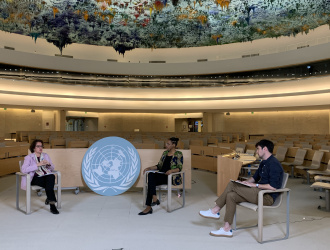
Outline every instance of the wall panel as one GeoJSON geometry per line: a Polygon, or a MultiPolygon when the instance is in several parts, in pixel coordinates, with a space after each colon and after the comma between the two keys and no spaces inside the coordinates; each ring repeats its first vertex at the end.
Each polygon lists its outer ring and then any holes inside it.
{"type": "Polygon", "coordinates": [[[282,133],[316,134],[329,134],[329,110],[315,110],[313,111],[289,111],[267,112],[254,112],[254,115],[249,112],[241,112],[233,113],[229,116],[224,116],[224,128],[223,132],[240,132],[262,134],[282,133]]]}

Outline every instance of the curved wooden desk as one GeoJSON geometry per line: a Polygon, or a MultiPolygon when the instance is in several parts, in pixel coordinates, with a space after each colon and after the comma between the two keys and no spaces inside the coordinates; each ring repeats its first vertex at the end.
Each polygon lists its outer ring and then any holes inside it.
{"type": "Polygon", "coordinates": [[[217,158],[217,196],[221,195],[225,189],[228,183],[231,179],[236,180],[237,180],[240,171],[242,166],[253,162],[257,159],[253,156],[245,154],[241,154],[239,159],[235,160],[230,157],[230,158],[219,155],[217,158]]]}
{"type": "MultiPolygon", "coordinates": [[[[65,188],[86,187],[85,183],[82,176],[81,167],[83,158],[88,148],[59,148],[55,149],[45,149],[44,152],[48,154],[52,160],[56,170],[60,171],[62,175],[62,187],[65,188]]],[[[133,187],[143,187],[143,175],[142,173],[144,168],[152,166],[158,163],[160,157],[165,149],[137,149],[140,156],[141,164],[141,168],[140,175],[137,180],[133,187]]],[[[184,159],[183,170],[185,171],[186,185],[185,189],[191,189],[191,150],[180,150],[183,154],[184,159]]]]}

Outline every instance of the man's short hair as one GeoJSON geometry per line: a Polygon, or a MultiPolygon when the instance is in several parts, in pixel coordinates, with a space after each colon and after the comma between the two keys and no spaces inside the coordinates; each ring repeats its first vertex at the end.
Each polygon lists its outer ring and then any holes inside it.
{"type": "Polygon", "coordinates": [[[262,148],[267,147],[268,151],[271,153],[273,153],[274,146],[273,142],[269,140],[263,139],[256,143],[255,147],[257,148],[259,146],[262,148]]]}

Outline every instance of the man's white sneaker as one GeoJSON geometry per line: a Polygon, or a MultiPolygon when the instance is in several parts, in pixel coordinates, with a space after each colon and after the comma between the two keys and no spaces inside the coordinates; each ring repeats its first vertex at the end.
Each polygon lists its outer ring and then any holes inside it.
{"type": "Polygon", "coordinates": [[[227,232],[222,228],[218,229],[220,230],[215,231],[211,231],[210,234],[211,236],[222,237],[233,237],[233,235],[232,230],[231,230],[227,232]]]}
{"type": "Polygon", "coordinates": [[[212,213],[211,209],[205,211],[201,211],[200,210],[199,215],[206,218],[218,219],[220,218],[220,214],[219,212],[215,214],[212,213]]]}

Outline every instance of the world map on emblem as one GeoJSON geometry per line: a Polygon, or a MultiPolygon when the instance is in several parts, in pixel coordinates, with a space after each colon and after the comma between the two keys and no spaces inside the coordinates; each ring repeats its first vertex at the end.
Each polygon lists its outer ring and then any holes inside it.
{"type": "Polygon", "coordinates": [[[82,174],[85,182],[88,186],[91,189],[96,193],[107,196],[112,196],[121,194],[131,188],[136,181],[140,173],[140,158],[138,153],[134,146],[131,143],[124,139],[119,137],[107,137],[96,142],[89,148],[84,156],[82,164],[82,174]]]}

